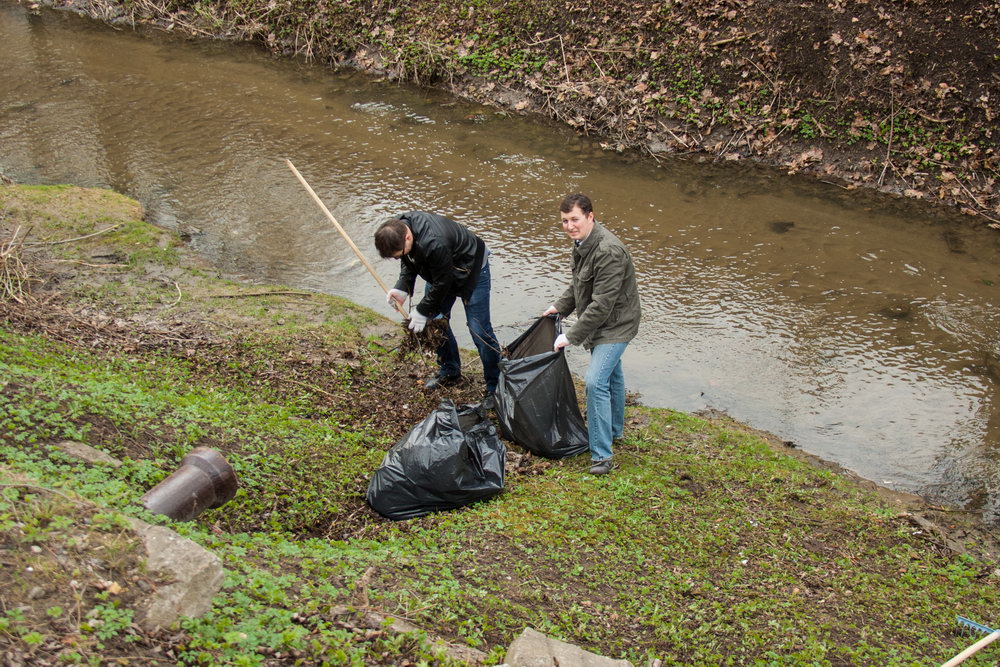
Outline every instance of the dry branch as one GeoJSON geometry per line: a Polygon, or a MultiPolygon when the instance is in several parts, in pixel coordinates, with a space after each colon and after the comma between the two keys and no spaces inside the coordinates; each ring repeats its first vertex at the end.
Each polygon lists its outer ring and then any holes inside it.
{"type": "Polygon", "coordinates": [[[759,30],[754,32],[738,34],[731,37],[714,41],[708,45],[712,47],[717,47],[752,37],[759,34],[759,30]]]}
{"type": "Polygon", "coordinates": [[[208,295],[208,298],[242,298],[262,296],[283,295],[303,296],[310,297],[315,296],[315,293],[309,292],[288,291],[280,290],[278,291],[265,291],[231,294],[222,294],[208,295]]]}
{"type": "Polygon", "coordinates": [[[107,233],[122,226],[125,223],[119,223],[93,233],[73,238],[55,241],[44,241],[25,243],[26,246],[47,245],[58,245],[83,240],[107,233]]]}
{"type": "Polygon", "coordinates": [[[30,285],[30,276],[21,258],[23,247],[23,237],[20,237],[21,228],[19,225],[8,240],[0,244],[0,301],[12,300],[23,304],[28,297],[28,289],[30,285]]]}

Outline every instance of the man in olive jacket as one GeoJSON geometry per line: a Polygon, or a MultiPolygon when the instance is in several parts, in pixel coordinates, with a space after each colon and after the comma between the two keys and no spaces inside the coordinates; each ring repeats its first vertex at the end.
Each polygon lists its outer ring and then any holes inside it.
{"type": "MultiPolygon", "coordinates": [[[[499,373],[499,347],[491,324],[490,311],[491,278],[488,257],[490,253],[482,239],[458,223],[446,217],[421,211],[412,211],[383,223],[375,232],[375,245],[381,257],[401,260],[399,277],[394,287],[387,295],[387,301],[401,304],[413,294],[417,275],[426,281],[425,295],[410,312],[409,328],[417,334],[424,329],[428,320],[439,316],[448,317],[457,298],[462,298],[468,326],[483,365],[487,396],[486,405],[491,408],[499,373]]],[[[450,326],[446,330],[446,338],[437,351],[439,366],[438,375],[426,383],[427,390],[453,384],[461,378],[461,362],[457,343],[450,326]]]]}
{"type": "Polygon", "coordinates": [[[628,344],[638,333],[641,310],[634,266],[629,251],[616,236],[595,220],[591,200],[583,194],[572,194],[565,198],[560,207],[563,229],[574,242],[572,257],[572,282],[563,294],[543,315],[559,314],[564,317],[576,311],[578,316],[574,325],[554,340],[554,349],[558,350],[570,345],[582,345],[591,352],[591,360],[585,377],[589,444],[593,464],[589,472],[593,474],[607,474],[613,469],[612,442],[622,436],[624,427],[625,389],[621,358],[628,344]]]}

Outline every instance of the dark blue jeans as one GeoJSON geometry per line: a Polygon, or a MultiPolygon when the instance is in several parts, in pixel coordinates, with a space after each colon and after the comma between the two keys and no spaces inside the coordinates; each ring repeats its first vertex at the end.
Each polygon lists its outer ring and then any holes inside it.
{"type": "MultiPolygon", "coordinates": [[[[482,362],[487,391],[492,392],[496,389],[499,373],[500,348],[491,324],[490,310],[491,273],[488,261],[482,268],[479,279],[471,296],[467,301],[463,300],[466,321],[482,362]]],[[[446,339],[437,350],[440,376],[458,376],[461,372],[461,361],[457,342],[449,325],[446,334],[446,339]]],[[[456,298],[451,297],[443,302],[441,316],[449,317],[456,298]]]]}

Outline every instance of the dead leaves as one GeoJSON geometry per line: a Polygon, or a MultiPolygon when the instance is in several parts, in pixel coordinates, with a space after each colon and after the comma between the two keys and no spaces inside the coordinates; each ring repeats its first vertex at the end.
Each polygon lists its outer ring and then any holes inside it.
{"type": "Polygon", "coordinates": [[[806,166],[823,160],[823,151],[818,148],[814,147],[802,152],[787,165],[787,173],[792,174],[796,173],[806,166]]]}

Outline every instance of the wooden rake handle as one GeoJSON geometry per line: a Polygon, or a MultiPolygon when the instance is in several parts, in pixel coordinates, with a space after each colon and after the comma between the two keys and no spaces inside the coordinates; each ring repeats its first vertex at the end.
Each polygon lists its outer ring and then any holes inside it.
{"type": "MultiPolygon", "coordinates": [[[[286,164],[330,221],[340,233],[385,293],[388,295],[389,289],[370,263],[326,206],[299,172],[290,160],[286,159],[286,164]]],[[[391,305],[406,319],[410,318],[407,310],[394,299],[390,299],[391,305]]]]}
{"type": "Polygon", "coordinates": [[[940,667],[953,667],[960,664],[977,652],[999,639],[1000,639],[1000,631],[995,631],[970,646],[960,653],[945,663],[940,667]]]}

